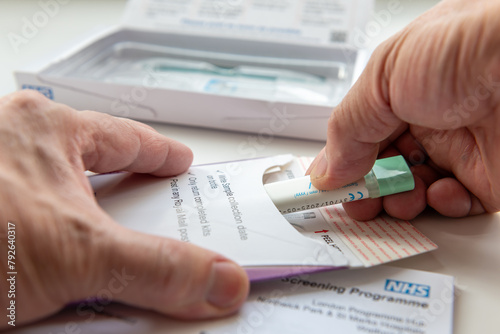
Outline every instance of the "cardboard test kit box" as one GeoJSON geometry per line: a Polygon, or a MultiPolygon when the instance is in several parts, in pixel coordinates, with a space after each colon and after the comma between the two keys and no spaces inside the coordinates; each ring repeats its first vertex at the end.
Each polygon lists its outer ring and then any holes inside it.
{"type": "Polygon", "coordinates": [[[19,89],[36,89],[53,100],[67,104],[77,109],[90,109],[139,120],[171,123],[308,139],[322,140],[326,138],[327,120],[333,108],[341,100],[363,69],[369,56],[361,41],[373,7],[373,0],[283,1],[248,0],[188,1],[165,0],[129,0],[122,24],[78,43],[76,47],[15,72],[19,89]]]}

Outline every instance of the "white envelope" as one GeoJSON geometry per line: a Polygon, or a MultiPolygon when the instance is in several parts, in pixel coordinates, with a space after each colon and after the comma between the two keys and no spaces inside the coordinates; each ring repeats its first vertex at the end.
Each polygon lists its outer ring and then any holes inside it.
{"type": "Polygon", "coordinates": [[[119,224],[135,230],[189,242],[222,254],[245,267],[251,279],[256,280],[285,276],[299,273],[351,267],[367,267],[434,249],[435,245],[408,223],[392,220],[388,217],[380,217],[384,221],[357,222],[349,218],[340,206],[321,208],[303,213],[284,216],[278,211],[264,189],[263,182],[273,182],[285,178],[301,176],[310,160],[296,158],[290,154],[265,158],[191,167],[185,174],[170,178],[158,178],[153,176],[124,173],[92,176],[91,180],[99,203],[119,224]],[[393,224],[392,231],[383,224],[393,224]]]}

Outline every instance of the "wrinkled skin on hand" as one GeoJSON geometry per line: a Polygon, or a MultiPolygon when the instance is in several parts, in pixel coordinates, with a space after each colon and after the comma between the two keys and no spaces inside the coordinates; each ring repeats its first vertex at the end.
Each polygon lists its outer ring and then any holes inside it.
{"type": "MultiPolygon", "coordinates": [[[[8,222],[15,223],[16,319],[17,326],[51,315],[70,303],[94,297],[102,297],[153,310],[178,318],[195,319],[224,316],[237,310],[244,301],[248,291],[248,282],[245,272],[234,263],[219,255],[187,243],[134,232],[118,225],[98,206],[84,171],[107,172],[120,170],[164,176],[174,175],[184,172],[192,162],[192,153],[186,146],[159,134],[147,125],[90,111],[76,111],[64,105],[53,103],[37,93],[26,91],[12,94],[0,99],[0,270],[1,288],[0,308],[5,310],[9,304],[6,272],[10,271],[7,266],[7,234],[8,222]]],[[[7,327],[7,321],[3,320],[0,329],[7,327]]]]}
{"type": "Polygon", "coordinates": [[[370,170],[376,158],[402,154],[412,166],[417,187],[411,192],[344,204],[345,209],[351,217],[361,220],[371,219],[383,210],[396,218],[412,219],[429,206],[445,216],[460,217],[500,210],[500,157],[498,148],[500,141],[500,24],[497,15],[500,11],[500,0],[467,1],[449,0],[440,3],[377,48],[360,78],[339,106],[332,113],[328,126],[328,137],[326,146],[313,163],[309,171],[313,184],[322,189],[333,189],[361,178],[370,170]]]}

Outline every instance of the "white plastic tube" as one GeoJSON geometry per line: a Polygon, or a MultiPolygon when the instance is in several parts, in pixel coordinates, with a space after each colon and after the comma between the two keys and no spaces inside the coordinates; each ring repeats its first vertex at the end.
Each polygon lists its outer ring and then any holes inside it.
{"type": "Polygon", "coordinates": [[[309,176],[302,177],[274,183],[265,184],[264,187],[272,201],[281,213],[285,214],[307,210],[353,201],[369,198],[375,198],[407,191],[414,189],[414,181],[413,176],[402,155],[394,157],[377,160],[373,168],[364,178],[334,190],[319,190],[313,186],[309,176]]]}

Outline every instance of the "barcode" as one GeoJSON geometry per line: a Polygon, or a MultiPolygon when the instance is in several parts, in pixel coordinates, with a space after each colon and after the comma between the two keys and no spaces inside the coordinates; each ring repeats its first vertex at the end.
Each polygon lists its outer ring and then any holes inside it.
{"type": "Polygon", "coordinates": [[[342,43],[346,42],[347,38],[347,32],[342,30],[343,31],[338,31],[338,30],[336,31],[331,31],[330,36],[330,42],[338,43],[338,42],[342,43]]]}

